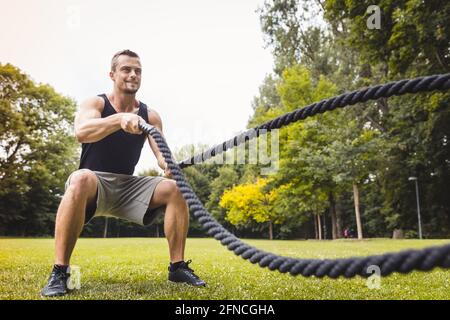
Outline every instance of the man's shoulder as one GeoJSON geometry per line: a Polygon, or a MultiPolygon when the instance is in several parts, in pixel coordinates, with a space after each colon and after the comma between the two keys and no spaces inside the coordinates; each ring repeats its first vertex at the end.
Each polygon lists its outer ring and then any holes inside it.
{"type": "Polygon", "coordinates": [[[88,104],[92,106],[101,107],[103,108],[105,104],[105,99],[101,96],[103,95],[96,95],[98,96],[93,96],[88,98],[84,100],[81,104],[88,104]]]}
{"type": "Polygon", "coordinates": [[[144,104],[147,110],[148,118],[150,124],[159,127],[162,121],[160,116],[157,111],[153,108],[151,108],[144,104]]]}
{"type": "Polygon", "coordinates": [[[96,95],[98,96],[93,96],[86,99],[81,103],[81,106],[92,108],[94,108],[100,111],[102,111],[104,107],[105,103],[105,102],[104,98],[100,95],[96,95]]]}

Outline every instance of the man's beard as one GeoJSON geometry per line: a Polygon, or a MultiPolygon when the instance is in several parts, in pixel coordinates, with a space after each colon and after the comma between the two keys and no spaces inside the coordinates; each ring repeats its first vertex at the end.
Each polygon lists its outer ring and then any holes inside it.
{"type": "Polygon", "coordinates": [[[135,88],[131,88],[128,86],[128,82],[125,82],[123,88],[122,92],[128,95],[134,95],[138,91],[140,87],[140,83],[133,83],[135,88]]]}
{"type": "Polygon", "coordinates": [[[122,91],[126,94],[135,94],[139,89],[139,88],[137,89],[125,89],[122,91]]]}

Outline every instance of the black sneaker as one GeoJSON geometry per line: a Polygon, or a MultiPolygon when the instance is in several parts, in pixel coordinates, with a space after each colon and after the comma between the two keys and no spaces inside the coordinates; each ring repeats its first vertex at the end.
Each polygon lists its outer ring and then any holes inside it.
{"type": "Polygon", "coordinates": [[[169,275],[168,277],[169,281],[180,283],[186,283],[195,286],[206,286],[206,283],[197,276],[192,269],[188,266],[192,261],[193,260],[188,260],[190,261],[184,262],[174,271],[170,271],[170,266],[169,269],[169,275]]]}
{"type": "Polygon", "coordinates": [[[41,292],[41,296],[46,297],[52,297],[66,295],[69,291],[67,285],[70,274],[69,272],[61,269],[56,266],[54,267],[48,281],[47,285],[43,288],[41,292]]]}

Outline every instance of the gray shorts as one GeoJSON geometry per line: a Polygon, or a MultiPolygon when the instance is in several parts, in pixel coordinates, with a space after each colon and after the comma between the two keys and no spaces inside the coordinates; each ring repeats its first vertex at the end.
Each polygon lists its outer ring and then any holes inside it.
{"type": "MultiPolygon", "coordinates": [[[[86,207],[85,223],[88,223],[93,217],[102,216],[109,216],[124,219],[142,225],[150,225],[157,217],[165,212],[165,206],[163,206],[150,210],[149,205],[157,184],[167,178],[156,176],[137,176],[104,172],[96,171],[91,171],[97,175],[97,196],[96,203],[90,204],[86,207]]],[[[65,184],[65,190],[69,185],[73,172],[68,178],[65,184]]]]}

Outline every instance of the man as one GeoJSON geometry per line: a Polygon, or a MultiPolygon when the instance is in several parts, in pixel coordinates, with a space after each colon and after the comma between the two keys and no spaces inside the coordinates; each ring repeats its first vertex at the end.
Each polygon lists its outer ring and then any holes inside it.
{"type": "MultiPolygon", "coordinates": [[[[112,216],[128,220],[143,225],[150,225],[160,213],[165,213],[164,230],[169,246],[170,261],[168,277],[170,281],[186,283],[196,286],[204,286],[205,282],[197,276],[184,260],[184,253],[189,221],[188,207],[174,180],[161,177],[138,177],[132,175],[139,159],[142,148],[147,136],[137,127],[140,121],[153,125],[162,133],[162,121],[157,113],[135,98],[141,82],[141,65],[139,55],[129,50],[122,50],[112,57],[110,76],[114,84],[112,93],[100,95],[89,99],[82,103],[75,119],[75,136],[82,145],[82,150],[79,169],[69,176],[66,183],[66,190],[57,212],[55,230],[55,264],[47,284],[41,292],[42,296],[58,296],[68,293],[69,264],[71,255],[84,224],[88,223],[95,216],[112,216]]],[[[170,172],[154,140],[148,136],[149,144],[158,161],[158,165],[164,170],[166,177],[170,177],[170,172]]]]}

